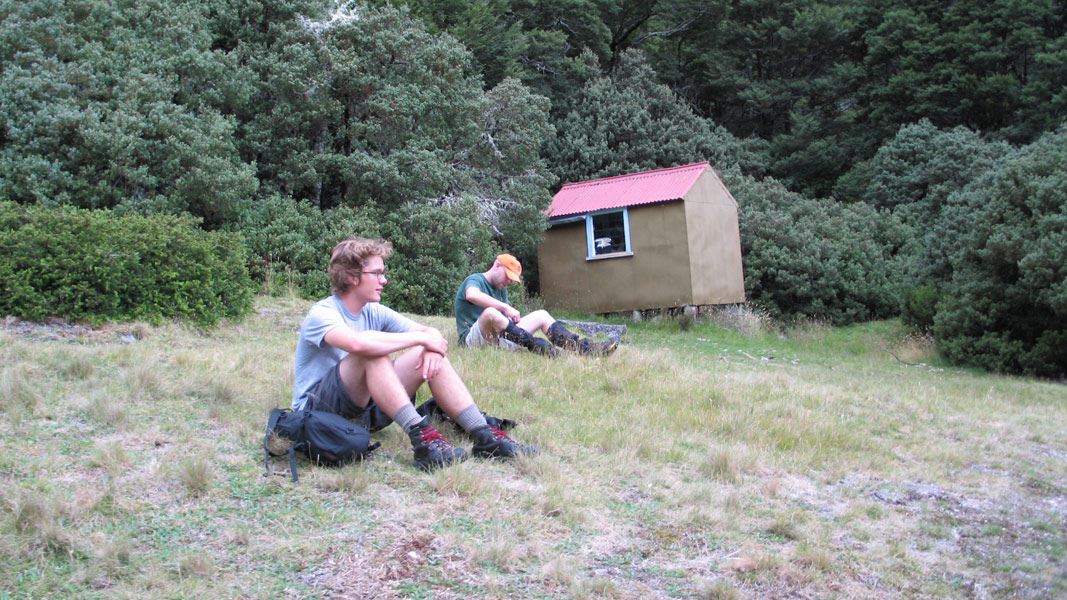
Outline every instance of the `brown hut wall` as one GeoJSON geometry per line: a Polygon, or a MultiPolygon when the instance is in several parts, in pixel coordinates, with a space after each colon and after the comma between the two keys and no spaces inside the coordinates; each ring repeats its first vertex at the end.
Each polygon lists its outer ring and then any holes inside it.
{"type": "Polygon", "coordinates": [[[744,302],[744,287],[736,202],[713,171],[708,169],[698,180],[691,189],[685,200],[688,242],[694,304],[715,304],[744,302]]]}
{"type": "Polygon", "coordinates": [[[686,241],[686,208],[682,202],[671,202],[665,204],[631,207],[629,211],[630,239],[633,256],[587,260],[586,232],[584,222],[556,225],[547,231],[539,252],[539,266],[543,299],[549,308],[579,310],[591,312],[608,312],[684,305],[693,303],[689,261],[689,250],[686,241]]]}

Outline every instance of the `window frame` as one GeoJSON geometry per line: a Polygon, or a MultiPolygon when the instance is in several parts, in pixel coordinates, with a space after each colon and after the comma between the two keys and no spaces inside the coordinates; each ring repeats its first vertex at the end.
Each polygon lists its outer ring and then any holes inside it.
{"type": "Polygon", "coordinates": [[[628,212],[628,207],[622,207],[603,210],[589,213],[584,216],[586,232],[587,261],[633,256],[630,234],[630,230],[628,212]],[[593,217],[599,215],[622,212],[623,221],[624,241],[624,250],[605,254],[595,254],[594,242],[593,217]]]}

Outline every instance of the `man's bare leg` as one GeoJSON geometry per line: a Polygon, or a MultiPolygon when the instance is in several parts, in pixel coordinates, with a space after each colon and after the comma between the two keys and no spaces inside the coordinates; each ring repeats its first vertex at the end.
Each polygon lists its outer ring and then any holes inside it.
{"type": "Polygon", "coordinates": [[[481,332],[486,336],[490,336],[494,339],[504,332],[510,322],[510,320],[498,310],[493,308],[485,308],[477,320],[477,324],[481,332]]]}
{"type": "Polygon", "coordinates": [[[539,331],[547,335],[549,329],[556,320],[546,310],[537,310],[523,316],[517,324],[518,326],[532,334],[539,331]]]}
{"type": "MultiPolygon", "coordinates": [[[[490,427],[475,403],[468,389],[447,358],[443,358],[441,366],[437,374],[428,381],[429,386],[434,398],[443,411],[475,440],[472,450],[475,456],[509,458],[520,455],[529,455],[538,452],[535,447],[517,443],[499,429],[490,427]]],[[[423,382],[419,365],[422,358],[423,349],[413,349],[400,356],[395,363],[398,375],[410,397],[423,382]]]]}
{"type": "Polygon", "coordinates": [[[495,337],[499,336],[508,341],[519,345],[533,352],[545,355],[554,356],[559,352],[543,338],[538,338],[533,335],[536,331],[543,329],[547,331],[547,327],[554,321],[546,311],[536,311],[519,320],[518,324],[512,323],[505,315],[493,308],[486,308],[479,317],[477,324],[483,335],[495,337]]]}
{"type": "MultiPolygon", "coordinates": [[[[359,357],[351,354],[341,362],[340,373],[343,385],[354,403],[361,408],[366,408],[371,397],[382,412],[395,421],[407,432],[412,444],[416,466],[424,471],[460,462],[467,458],[467,454],[463,449],[452,446],[431,426],[419,415],[410,401],[410,395],[393,362],[388,356],[376,357],[359,357]]],[[[409,351],[401,359],[415,352],[409,351]]],[[[411,387],[411,394],[419,386],[411,387]]]]}
{"type": "MultiPolygon", "coordinates": [[[[402,354],[395,362],[396,373],[409,398],[413,396],[418,388],[424,383],[428,383],[435,400],[444,412],[454,419],[460,414],[474,406],[474,401],[466,385],[455,371],[447,357],[443,358],[438,373],[427,382],[422,379],[420,365],[422,358],[423,349],[417,347],[402,354]]],[[[476,426],[480,426],[485,424],[483,419],[476,426]]]]}
{"type": "Polygon", "coordinates": [[[388,356],[376,357],[366,357],[350,354],[340,362],[339,374],[346,391],[354,404],[360,408],[366,408],[370,398],[374,398],[375,403],[389,418],[394,419],[403,407],[410,404],[405,388],[388,356]]]}

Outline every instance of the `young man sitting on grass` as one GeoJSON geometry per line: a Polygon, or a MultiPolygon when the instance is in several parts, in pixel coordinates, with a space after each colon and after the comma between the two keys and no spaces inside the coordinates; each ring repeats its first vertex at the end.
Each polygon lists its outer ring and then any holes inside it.
{"type": "Polygon", "coordinates": [[[512,283],[521,283],[521,263],[511,254],[500,254],[486,272],[471,274],[461,284],[457,292],[454,309],[460,345],[472,347],[491,345],[512,349],[522,347],[539,354],[557,356],[559,352],[556,347],[572,350],[584,355],[609,355],[617,348],[617,341],[597,342],[580,337],[570,331],[544,310],[538,310],[523,316],[508,303],[508,286],[512,283]],[[549,340],[533,335],[539,331],[543,332],[549,340]]]}
{"type": "Polygon", "coordinates": [[[308,409],[331,412],[359,422],[374,432],[395,421],[409,434],[416,466],[426,471],[466,460],[467,452],[450,444],[430,423],[430,417],[420,417],[411,400],[419,387],[427,382],[438,406],[474,439],[472,453],[477,457],[509,458],[535,452],[533,447],[518,444],[498,428],[489,425],[445,355],[449,346],[439,330],[419,324],[379,303],[382,291],[388,280],[384,263],[393,250],[387,241],[351,238],[335,246],[328,267],[334,294],[314,304],[301,325],[295,358],[295,378],[292,403],[293,410],[308,409]],[[403,351],[394,361],[389,355],[403,351]]]}

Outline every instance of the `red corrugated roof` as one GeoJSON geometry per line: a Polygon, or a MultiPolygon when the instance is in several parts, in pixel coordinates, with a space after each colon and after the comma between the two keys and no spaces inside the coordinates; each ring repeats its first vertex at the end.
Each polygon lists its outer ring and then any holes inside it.
{"type": "Polygon", "coordinates": [[[680,199],[684,197],[709,164],[704,162],[687,165],[565,184],[554,197],[547,211],[550,219],[604,210],[680,199]]]}

